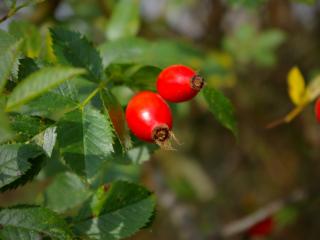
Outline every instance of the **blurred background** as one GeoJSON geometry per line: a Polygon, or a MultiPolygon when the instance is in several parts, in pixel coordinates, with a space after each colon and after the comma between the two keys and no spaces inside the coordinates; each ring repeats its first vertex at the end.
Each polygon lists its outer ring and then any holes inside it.
{"type": "MultiPolygon", "coordinates": [[[[207,109],[201,95],[191,102],[173,106],[175,116],[174,131],[182,143],[175,152],[156,151],[151,155],[147,150],[140,153],[140,165],[118,165],[111,167],[105,179],[123,178],[142,182],[157,194],[158,207],[154,224],[130,239],[135,240],[188,240],[249,239],[246,233],[247,228],[266,217],[272,217],[274,222],[272,233],[262,239],[320,239],[320,126],[316,121],[312,106],[307,107],[292,123],[269,129],[265,128],[268,124],[284,116],[294,107],[288,96],[287,75],[292,66],[298,66],[308,82],[320,71],[320,1],[266,0],[130,0],[120,7],[115,0],[49,0],[33,6],[21,9],[16,15],[1,24],[0,28],[5,29],[15,20],[23,20],[35,25],[42,32],[57,23],[85,34],[97,47],[107,41],[111,42],[119,37],[118,32],[107,27],[115,10],[119,20],[129,18],[128,36],[136,35],[148,43],[155,53],[146,60],[160,62],[163,66],[175,63],[184,63],[198,70],[205,76],[207,83],[220,89],[230,98],[234,106],[239,132],[237,139],[228,131],[219,125],[207,109]]],[[[48,184],[39,175],[38,180],[19,189],[0,195],[0,205],[9,205],[22,202],[39,202],[42,198],[42,192],[48,184]]],[[[120,85],[114,91],[124,107],[133,91],[120,85]]],[[[6,14],[10,5],[10,0],[0,0],[0,17],[6,14]]],[[[30,48],[42,42],[41,37],[30,42],[30,48]]],[[[143,87],[152,89],[155,82],[151,81],[143,87]]],[[[34,30],[26,25],[27,33],[34,30]]],[[[146,76],[136,76],[140,79],[146,76]]]]}

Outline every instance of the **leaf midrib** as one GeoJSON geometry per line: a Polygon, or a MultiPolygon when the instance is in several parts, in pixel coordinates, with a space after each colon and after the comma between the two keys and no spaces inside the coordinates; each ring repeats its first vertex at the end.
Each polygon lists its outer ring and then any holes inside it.
{"type": "Polygon", "coordinates": [[[120,208],[110,211],[106,212],[104,212],[93,218],[90,216],[80,220],[75,223],[83,222],[97,218],[101,217],[108,214],[114,213],[121,210],[126,208],[130,206],[138,203],[142,201],[147,200],[150,198],[150,199],[152,202],[153,194],[151,194],[147,197],[142,199],[140,199],[120,208]]]}
{"type": "MultiPolygon", "coordinates": [[[[47,234],[47,235],[56,237],[60,238],[61,236],[62,235],[57,235],[53,232],[50,232],[50,230],[41,230],[33,228],[24,227],[19,225],[20,226],[9,224],[1,224],[5,227],[3,228],[8,227],[10,227],[18,229],[21,229],[29,231],[34,231],[38,233],[42,233],[42,232],[47,234]]],[[[64,237],[67,234],[63,234],[64,237]]],[[[55,229],[57,229],[56,227],[55,229]]]]}

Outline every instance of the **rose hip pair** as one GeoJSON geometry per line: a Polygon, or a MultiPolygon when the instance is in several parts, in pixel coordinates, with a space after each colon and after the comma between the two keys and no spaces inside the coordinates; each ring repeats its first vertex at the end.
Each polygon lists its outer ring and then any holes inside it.
{"type": "Polygon", "coordinates": [[[204,79],[193,70],[183,65],[172,65],[163,70],[159,75],[157,81],[157,88],[158,94],[150,91],[143,91],[135,95],[129,102],[126,109],[126,120],[129,127],[135,136],[144,141],[151,142],[155,142],[162,147],[167,148],[169,147],[168,140],[173,137],[171,130],[172,128],[172,116],[170,108],[165,100],[177,103],[187,101],[193,98],[202,88],[204,84],[204,79]]]}

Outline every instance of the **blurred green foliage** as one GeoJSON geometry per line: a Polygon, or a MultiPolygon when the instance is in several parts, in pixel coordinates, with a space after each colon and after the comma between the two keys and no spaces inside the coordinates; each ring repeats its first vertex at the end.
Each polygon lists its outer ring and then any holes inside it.
{"type": "MultiPolygon", "coordinates": [[[[318,130],[311,111],[307,108],[300,120],[289,126],[267,131],[263,127],[273,119],[284,114],[289,107],[285,81],[289,69],[297,64],[304,73],[319,71],[318,23],[319,11],[315,0],[272,1],[266,0],[189,1],[83,0],[44,1],[41,5],[34,5],[35,1],[6,1],[0,7],[1,16],[10,18],[1,20],[0,41],[0,142],[4,144],[0,148],[0,184],[3,190],[19,187],[16,191],[1,193],[0,239],[37,239],[44,236],[49,239],[87,238],[94,239],[118,239],[129,236],[146,227],[152,226],[152,231],[144,231],[131,239],[196,239],[211,239],[213,234],[223,238],[229,223],[256,210],[276,198],[284,198],[298,187],[309,193],[300,200],[306,204],[288,204],[274,214],[277,225],[271,239],[296,239],[308,232],[310,239],[318,235],[318,220],[317,195],[319,143],[318,130]],[[170,64],[186,64],[204,75],[207,81],[203,93],[193,101],[179,105],[170,104],[175,119],[174,132],[182,143],[174,153],[162,153],[155,145],[143,143],[130,134],[125,124],[124,111],[129,99],[137,92],[143,90],[155,90],[156,79],[161,70],[170,64]],[[6,208],[22,202],[41,204],[47,208],[26,206],[6,208]],[[43,219],[50,219],[54,231],[48,228],[43,219]],[[221,125],[230,130],[238,137],[237,142],[221,125]],[[158,199],[158,213],[155,218],[155,199],[158,199]],[[32,220],[18,225],[26,216],[32,220]]],[[[316,75],[308,86],[314,100],[319,94],[319,80],[316,75]]],[[[234,233],[236,239],[241,239],[243,231],[234,233]]]]}
{"type": "Polygon", "coordinates": [[[279,47],[280,44],[284,42],[285,38],[284,33],[278,30],[267,30],[260,32],[251,25],[242,25],[231,35],[226,38],[224,44],[224,48],[233,55],[235,59],[241,66],[250,64],[254,64],[260,66],[273,66],[276,62],[276,54],[275,50],[279,47]]]}

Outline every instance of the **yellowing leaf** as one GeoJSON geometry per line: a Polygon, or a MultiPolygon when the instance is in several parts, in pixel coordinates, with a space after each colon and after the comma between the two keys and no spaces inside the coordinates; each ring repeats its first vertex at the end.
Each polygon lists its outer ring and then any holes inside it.
{"type": "Polygon", "coordinates": [[[284,121],[284,122],[288,123],[292,121],[295,118],[302,112],[306,105],[301,105],[299,106],[298,106],[291,111],[285,116],[284,121]]]}
{"type": "Polygon", "coordinates": [[[296,66],[289,71],[288,78],[289,95],[292,101],[296,106],[294,109],[289,112],[286,116],[271,123],[267,125],[267,128],[273,128],[281,124],[290,122],[298,116],[304,109],[309,104],[319,96],[320,96],[320,75],[316,76],[308,85],[306,88],[305,83],[303,76],[300,71],[296,66]]]}
{"type": "Polygon", "coordinates": [[[45,35],[45,41],[44,45],[45,51],[45,58],[46,58],[48,62],[52,63],[56,63],[57,61],[56,57],[54,53],[53,46],[53,42],[52,37],[49,30],[46,30],[45,35]]]}
{"type": "Polygon", "coordinates": [[[308,84],[307,89],[308,90],[306,90],[310,101],[312,101],[316,99],[316,98],[320,96],[320,75],[317,76],[308,84]]]}
{"type": "Polygon", "coordinates": [[[293,103],[298,106],[304,104],[305,100],[306,90],[305,85],[305,81],[300,71],[297,67],[293,67],[290,71],[288,75],[288,89],[289,95],[293,103]]]}

